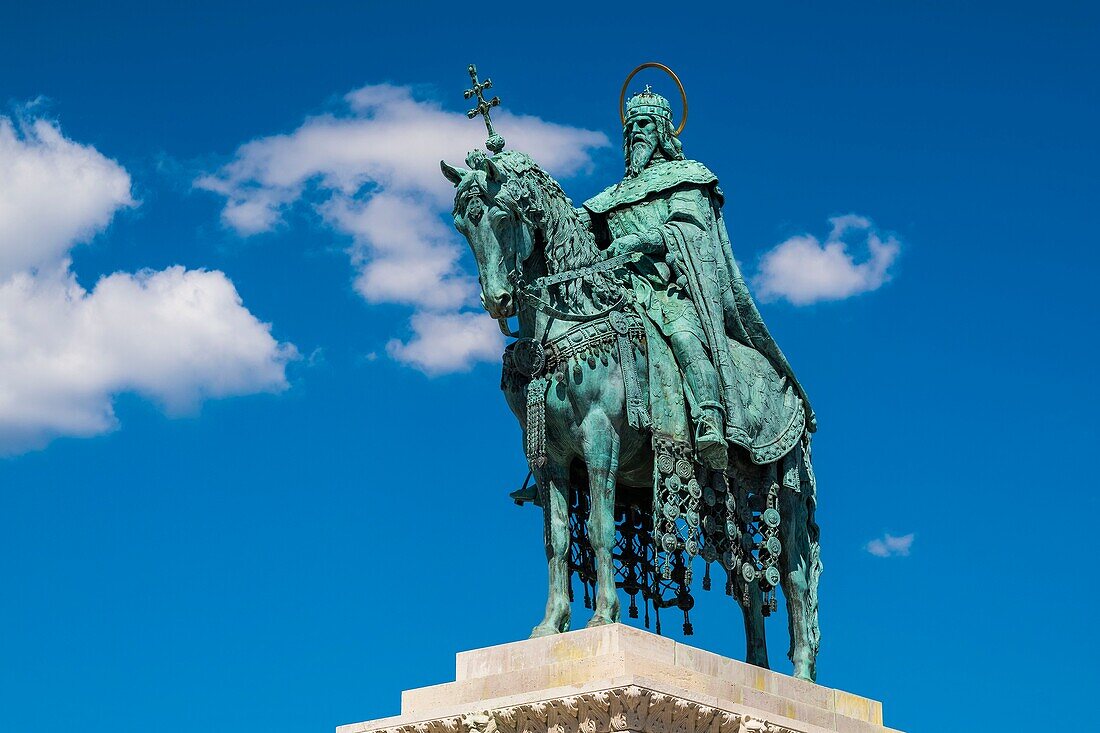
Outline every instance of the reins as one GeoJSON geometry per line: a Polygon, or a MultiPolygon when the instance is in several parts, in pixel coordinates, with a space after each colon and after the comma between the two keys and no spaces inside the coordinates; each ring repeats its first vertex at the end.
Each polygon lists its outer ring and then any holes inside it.
{"type": "MultiPolygon", "coordinates": [[[[595,313],[587,314],[573,313],[561,310],[555,307],[548,301],[539,296],[539,291],[546,291],[549,287],[603,273],[629,263],[636,262],[642,255],[636,252],[628,252],[591,265],[542,277],[530,284],[523,282],[520,274],[515,270],[511,271],[508,276],[518,296],[546,315],[556,319],[573,322],[586,322],[600,319],[621,308],[628,301],[625,288],[615,303],[595,313]]],[[[505,323],[501,323],[501,329],[507,335],[511,335],[505,323]]]]}

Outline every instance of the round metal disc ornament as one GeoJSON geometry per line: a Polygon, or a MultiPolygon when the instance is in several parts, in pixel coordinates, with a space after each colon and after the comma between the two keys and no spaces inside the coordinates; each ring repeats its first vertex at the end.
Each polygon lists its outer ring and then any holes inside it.
{"type": "Polygon", "coordinates": [[[665,503],[663,508],[664,516],[670,520],[674,520],[680,516],[680,511],[678,506],[674,503],[670,501],[665,503]]]}
{"type": "Polygon", "coordinates": [[[657,467],[662,474],[671,474],[674,468],[674,462],[671,456],[667,454],[661,454],[657,459],[657,467]]]}
{"type": "Polygon", "coordinates": [[[741,573],[744,580],[751,583],[756,579],[757,575],[756,567],[749,563],[744,563],[741,568],[741,573]]]}
{"type": "Polygon", "coordinates": [[[685,90],[682,83],[676,74],[667,66],[658,62],[646,62],[635,68],[627,77],[623,84],[620,95],[619,107],[621,123],[624,127],[626,123],[625,106],[627,89],[630,82],[638,72],[648,68],[656,68],[662,70],[668,74],[676,84],[680,92],[683,108],[683,113],[680,123],[672,134],[678,137],[684,129],[688,115],[688,103],[685,90]]]}
{"type": "Polygon", "coordinates": [[[775,508],[769,507],[761,514],[761,519],[768,527],[775,528],[779,526],[780,522],[780,514],[775,508]]]}
{"type": "Polygon", "coordinates": [[[515,343],[512,356],[514,365],[517,371],[528,377],[535,377],[546,367],[546,358],[545,349],[539,341],[531,338],[522,338],[515,343]]]}
{"type": "Polygon", "coordinates": [[[671,533],[665,533],[662,538],[662,547],[665,552],[669,553],[673,552],[677,549],[679,542],[677,536],[671,533]]]}
{"type": "Polygon", "coordinates": [[[765,543],[765,547],[770,554],[777,556],[780,554],[782,548],[782,544],[778,537],[773,536],[767,539],[765,543]]]}
{"type": "Polygon", "coordinates": [[[777,586],[780,582],[780,572],[775,566],[769,566],[764,573],[764,579],[770,586],[777,586]]]}
{"type": "Polygon", "coordinates": [[[631,322],[630,318],[624,313],[620,311],[612,311],[608,316],[608,322],[616,333],[622,335],[628,335],[631,322]]]}
{"type": "Polygon", "coordinates": [[[699,499],[702,495],[702,490],[696,478],[692,477],[687,484],[687,489],[692,498],[699,499]]]}

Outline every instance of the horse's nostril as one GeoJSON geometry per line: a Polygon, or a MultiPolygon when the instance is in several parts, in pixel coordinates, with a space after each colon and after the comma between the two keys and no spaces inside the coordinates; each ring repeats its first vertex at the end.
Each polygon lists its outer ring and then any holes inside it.
{"type": "Polygon", "coordinates": [[[499,302],[502,309],[506,310],[510,307],[511,303],[511,298],[510,294],[504,293],[499,298],[499,302]]]}

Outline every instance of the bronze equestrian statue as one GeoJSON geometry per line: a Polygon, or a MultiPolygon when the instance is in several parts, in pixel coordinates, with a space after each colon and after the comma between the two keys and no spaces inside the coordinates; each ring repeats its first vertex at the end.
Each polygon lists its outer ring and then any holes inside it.
{"type": "Polygon", "coordinates": [[[744,614],[749,662],[768,667],[763,618],[776,608],[775,589],[781,585],[786,598],[794,675],[813,681],[819,641],[817,588],[821,567],[810,437],[817,425],[806,394],[764,324],[730,249],[717,177],[701,163],[685,158],[669,102],[647,88],[620,105],[625,169],[623,179],[575,209],[559,184],[524,153],[504,150],[504,139],[492,129],[484,88],[470,66],[477,106],[469,116],[485,116],[490,154],[471,152],[463,169],[440,163],[455,188],[454,222],[471,246],[478,267],[484,307],[514,340],[504,352],[502,389],[521,426],[535,489],[515,496],[542,506],[550,585],[545,613],[532,636],[569,630],[573,574],[594,610],[589,626],[620,621],[619,588],[630,598],[630,616],[637,617],[640,597],[648,627],[651,612],[660,631],[660,610],[674,608],[683,613],[685,633],[690,633],[695,558],[705,562],[704,589],[709,588],[712,562],[725,569],[727,592],[738,600],[744,614]]]}

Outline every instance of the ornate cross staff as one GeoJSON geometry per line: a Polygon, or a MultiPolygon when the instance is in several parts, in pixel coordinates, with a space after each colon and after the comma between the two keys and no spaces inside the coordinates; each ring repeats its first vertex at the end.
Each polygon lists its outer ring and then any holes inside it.
{"type": "Polygon", "coordinates": [[[482,92],[492,87],[492,81],[488,78],[482,82],[478,81],[476,65],[470,64],[467,68],[473,84],[472,88],[464,91],[464,99],[477,98],[477,106],[467,112],[468,119],[473,119],[479,115],[483,115],[488,134],[485,147],[495,154],[504,149],[505,139],[494,131],[490,117],[490,108],[500,105],[500,98],[496,95],[490,100],[485,100],[482,92]]]}

